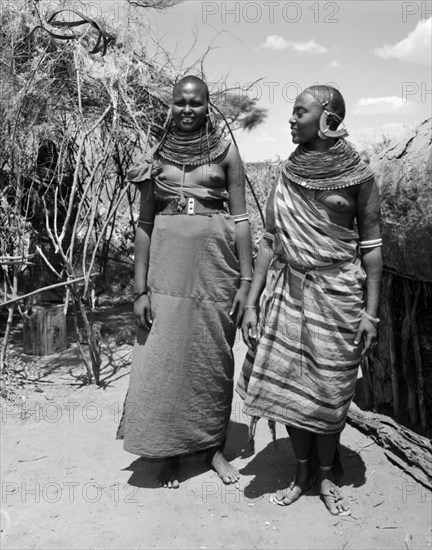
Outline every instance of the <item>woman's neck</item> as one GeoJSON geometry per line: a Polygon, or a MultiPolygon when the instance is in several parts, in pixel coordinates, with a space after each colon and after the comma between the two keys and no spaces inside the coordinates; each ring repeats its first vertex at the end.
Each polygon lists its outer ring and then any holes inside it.
{"type": "Polygon", "coordinates": [[[315,140],[304,144],[305,148],[311,151],[321,152],[325,152],[327,151],[336,144],[337,140],[338,139],[333,139],[323,140],[319,138],[315,140]]]}

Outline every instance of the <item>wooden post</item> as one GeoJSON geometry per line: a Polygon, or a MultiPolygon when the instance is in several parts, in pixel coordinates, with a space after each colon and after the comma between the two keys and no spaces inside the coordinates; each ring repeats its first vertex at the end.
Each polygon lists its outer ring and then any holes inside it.
{"type": "Polygon", "coordinates": [[[38,305],[31,308],[30,314],[24,313],[23,320],[23,353],[41,356],[50,355],[66,348],[66,318],[64,314],[64,304],[56,304],[54,305],[38,305]]]}

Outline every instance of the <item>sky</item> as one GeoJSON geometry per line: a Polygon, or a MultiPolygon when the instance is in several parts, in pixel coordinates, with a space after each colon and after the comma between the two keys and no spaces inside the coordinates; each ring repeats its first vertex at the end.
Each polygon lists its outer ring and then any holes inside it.
{"type": "MultiPolygon", "coordinates": [[[[167,10],[139,10],[140,16],[147,23],[149,31],[172,56],[179,60],[185,56],[184,65],[192,64],[212,45],[204,60],[203,69],[211,90],[221,91],[221,81],[243,93],[239,88],[259,80],[247,94],[258,99],[257,105],[268,110],[268,117],[264,123],[251,132],[237,132],[236,137],[243,159],[248,162],[286,158],[293,149],[289,127],[289,120],[295,98],[308,85],[319,83],[336,86],[345,98],[347,113],[345,121],[351,140],[360,149],[384,136],[397,137],[432,115],[431,54],[432,1],[299,1],[207,1],[187,0],[167,10]]],[[[93,0],[92,4],[99,4],[105,13],[111,13],[116,19],[126,15],[125,1],[93,0]]]]}

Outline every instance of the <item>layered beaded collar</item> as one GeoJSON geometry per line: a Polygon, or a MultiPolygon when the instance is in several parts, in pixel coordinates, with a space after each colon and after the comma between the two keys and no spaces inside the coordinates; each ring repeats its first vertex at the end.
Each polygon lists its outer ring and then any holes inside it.
{"type": "Polygon", "coordinates": [[[343,139],[338,139],[334,146],[324,152],[313,151],[309,150],[302,145],[298,146],[286,162],[283,168],[284,175],[291,181],[306,188],[315,189],[335,189],[353,186],[363,183],[373,178],[373,172],[369,166],[363,162],[354,147],[343,139]]]}
{"type": "Polygon", "coordinates": [[[230,142],[221,138],[216,132],[207,122],[201,129],[196,132],[185,132],[174,126],[166,135],[155,153],[164,159],[179,165],[189,165],[196,166],[210,163],[217,159],[228,149],[230,142]]]}

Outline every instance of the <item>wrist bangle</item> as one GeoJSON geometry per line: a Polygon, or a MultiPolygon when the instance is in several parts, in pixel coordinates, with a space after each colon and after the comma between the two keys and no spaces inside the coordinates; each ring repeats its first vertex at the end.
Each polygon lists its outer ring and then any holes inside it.
{"type": "Polygon", "coordinates": [[[240,277],[241,282],[242,281],[245,281],[252,282],[252,277],[240,277]]]}
{"type": "Polygon", "coordinates": [[[379,324],[380,320],[379,318],[375,318],[371,316],[364,311],[362,315],[368,320],[376,327],[379,324]]]}
{"type": "Polygon", "coordinates": [[[135,301],[139,298],[144,295],[147,295],[148,294],[148,290],[143,290],[145,291],[142,291],[138,293],[134,293],[134,301],[135,301]]]}
{"type": "Polygon", "coordinates": [[[244,309],[256,309],[256,306],[252,306],[251,305],[247,306],[244,306],[244,309]]]}
{"type": "Polygon", "coordinates": [[[247,212],[242,214],[232,216],[234,220],[235,223],[239,223],[241,222],[248,221],[249,219],[249,215],[247,212]]]}

